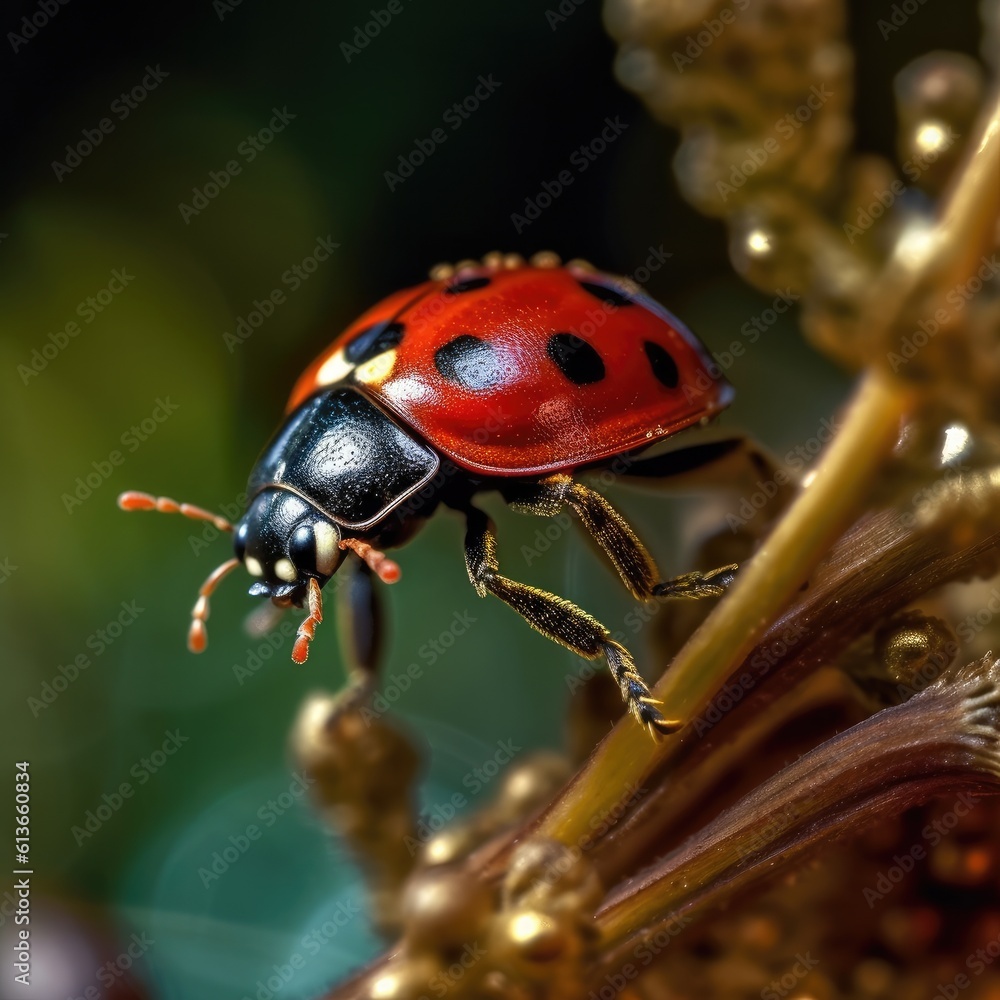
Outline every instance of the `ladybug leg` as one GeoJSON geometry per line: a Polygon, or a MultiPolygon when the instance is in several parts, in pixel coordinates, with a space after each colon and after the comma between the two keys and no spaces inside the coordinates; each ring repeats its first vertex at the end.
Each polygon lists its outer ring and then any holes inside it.
{"type": "Polygon", "coordinates": [[[773,509],[778,509],[790,500],[798,485],[798,476],[786,468],[763,446],[747,435],[736,435],[727,438],[690,445],[648,458],[619,457],[612,465],[616,475],[639,479],[662,479],[666,488],[684,489],[691,486],[724,489],[735,493],[759,491],[764,483],[771,484],[773,509]]]}
{"type": "Polygon", "coordinates": [[[623,516],[599,493],[565,475],[557,475],[544,479],[515,498],[511,506],[534,513],[545,514],[555,513],[563,503],[568,504],[617,570],[623,581],[635,597],[642,600],[657,597],[697,598],[720,596],[731,582],[738,567],[732,564],[705,573],[693,572],[663,581],[653,558],[623,516]]]}
{"type": "Polygon", "coordinates": [[[362,697],[374,688],[382,652],[383,624],[382,608],[372,569],[360,559],[352,559],[340,570],[336,592],[336,609],[337,629],[343,657],[349,672],[350,697],[362,697]]]}
{"type": "Polygon", "coordinates": [[[719,463],[728,465],[745,456],[748,445],[746,438],[738,436],[715,441],[704,442],[677,448],[649,458],[628,458],[618,475],[641,478],[657,478],[678,477],[719,463]]]}
{"type": "Polygon", "coordinates": [[[587,659],[605,658],[629,710],[637,721],[647,726],[652,735],[673,733],[681,726],[678,722],[669,720],[662,715],[645,682],[637,670],[628,650],[612,639],[608,630],[597,620],[569,601],[547,592],[509,579],[500,574],[496,553],[496,539],[494,526],[486,514],[477,508],[469,506],[465,511],[467,522],[465,545],[466,562],[471,582],[480,598],[491,594],[510,606],[538,631],[587,659]]]}

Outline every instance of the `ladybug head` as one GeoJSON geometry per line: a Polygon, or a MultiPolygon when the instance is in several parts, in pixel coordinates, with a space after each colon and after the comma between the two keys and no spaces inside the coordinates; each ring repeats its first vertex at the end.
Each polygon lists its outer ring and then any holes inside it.
{"type": "Polygon", "coordinates": [[[276,604],[302,606],[306,599],[312,578],[322,587],[337,570],[345,554],[340,547],[341,533],[337,525],[314,506],[294,492],[273,486],[257,494],[235,528],[234,539],[235,556],[255,579],[249,589],[250,595],[270,597],[276,604]]]}
{"type": "Polygon", "coordinates": [[[304,663],[316,626],[322,619],[321,588],[338,569],[348,549],[385,583],[394,583],[400,578],[399,566],[366,541],[356,537],[343,538],[339,525],[308,501],[283,486],[272,485],[258,492],[235,527],[226,518],[193,505],[137,491],[127,491],[118,496],[118,506],[125,511],[151,510],[179,514],[213,524],[217,530],[234,533],[235,556],[217,567],[202,584],[193,611],[187,643],[192,652],[202,652],[207,646],[206,622],[209,612],[209,599],[221,580],[242,563],[255,579],[250,588],[250,595],[269,597],[278,608],[306,605],[309,614],[299,626],[292,653],[293,660],[304,663]]]}
{"type": "MultiPolygon", "coordinates": [[[[250,588],[250,594],[270,597],[279,608],[308,605],[309,615],[300,626],[292,656],[298,663],[305,660],[315,627],[322,618],[321,588],[337,570],[345,554],[340,547],[341,533],[337,525],[312,505],[294,493],[278,487],[271,487],[257,494],[235,528],[226,518],[193,505],[137,491],[127,491],[118,497],[118,506],[125,511],[150,510],[181,514],[196,520],[210,522],[218,531],[234,532],[235,556],[217,567],[202,584],[192,614],[187,643],[192,652],[202,652],[207,644],[206,622],[209,612],[209,598],[222,579],[242,563],[256,579],[250,588]]],[[[352,540],[350,544],[370,561],[381,554],[352,540]]]]}

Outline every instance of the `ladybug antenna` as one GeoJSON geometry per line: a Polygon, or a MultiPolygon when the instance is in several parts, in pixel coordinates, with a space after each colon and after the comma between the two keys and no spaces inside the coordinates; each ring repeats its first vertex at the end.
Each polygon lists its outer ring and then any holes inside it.
{"type": "Polygon", "coordinates": [[[308,587],[307,601],[308,615],[299,625],[291,656],[294,662],[300,664],[304,663],[308,657],[309,645],[314,637],[316,626],[323,620],[322,607],[322,596],[320,586],[315,577],[310,577],[308,587]]]}
{"type": "Polygon", "coordinates": [[[153,510],[165,513],[179,513],[192,519],[210,522],[220,531],[233,532],[233,527],[230,521],[223,517],[191,504],[179,503],[168,497],[156,497],[150,494],[138,491],[127,491],[120,494],[117,500],[118,507],[125,511],[138,511],[153,510]]]}
{"type": "MultiPolygon", "coordinates": [[[[157,497],[141,491],[125,491],[118,496],[117,503],[119,508],[125,511],[143,511],[150,510],[166,513],[179,513],[191,519],[210,522],[220,531],[233,532],[233,526],[229,520],[197,506],[179,502],[167,497],[157,497]]],[[[240,560],[234,557],[216,568],[201,586],[198,598],[192,611],[192,619],[188,635],[188,648],[195,653],[203,652],[207,644],[207,632],[205,623],[209,615],[209,598],[223,578],[240,564],[240,560]]]]}
{"type": "Polygon", "coordinates": [[[192,653],[200,653],[204,651],[207,645],[207,631],[205,623],[209,616],[209,598],[223,578],[240,564],[240,560],[234,557],[217,567],[204,582],[199,590],[199,595],[192,611],[192,619],[188,634],[188,647],[192,653]]]}

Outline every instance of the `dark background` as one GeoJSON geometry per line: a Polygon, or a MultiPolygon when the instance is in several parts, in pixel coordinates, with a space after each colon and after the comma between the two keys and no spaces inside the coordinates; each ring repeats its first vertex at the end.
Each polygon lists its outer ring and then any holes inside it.
{"type": "MultiPolygon", "coordinates": [[[[722,227],[679,202],[668,169],[675,142],[615,80],[598,0],[586,0],[553,30],[543,3],[465,4],[412,0],[348,63],[340,48],[371,15],[372,2],[293,6],[246,0],[220,16],[210,1],[153,6],[72,0],[16,52],[4,41],[0,230],[0,410],[3,414],[0,627],[5,655],[1,736],[5,762],[31,761],[37,993],[58,1000],[105,987],[97,965],[122,953],[133,933],[151,938],[130,971],[151,998],[247,997],[343,904],[363,900],[358,873],[299,798],[223,875],[206,887],[197,873],[293,781],[285,750],[287,730],[305,693],[343,680],[333,623],[323,625],[307,667],[292,665],[285,646],[241,684],[233,673],[259,646],[240,627],[253,603],[232,580],[215,600],[207,655],[191,657],[183,646],[188,613],[200,580],[230,553],[226,541],[194,551],[198,528],[178,518],[119,514],[113,503],[119,490],[136,487],[216,508],[235,501],[299,371],[339,329],[381,296],[422,279],[429,265],[488,252],[550,250],[632,274],[656,246],[672,255],[646,286],[720,352],[770,303],[731,274],[722,227]],[[390,191],[384,176],[483,75],[501,83],[494,93],[405,182],[390,191]],[[244,343],[231,352],[221,338],[328,234],[341,247],[244,343]],[[628,128],[533,224],[518,235],[510,218],[603,129],[606,115],[628,128]],[[37,376],[18,371],[107,283],[114,268],[135,277],[37,376]],[[234,158],[243,170],[187,224],[177,208],[234,158]],[[274,106],[297,116],[250,164],[236,152],[241,141],[268,124],[274,106]],[[61,181],[51,166],[107,116],[115,129],[61,181]],[[143,79],[148,65],[170,74],[122,121],[109,106],[143,79]],[[89,837],[72,833],[125,780],[135,792],[89,837]],[[135,770],[172,730],[188,740],[140,785],[135,770]],[[134,451],[121,438],[153,413],[160,398],[177,407],[134,451]],[[118,615],[125,601],[144,609],[110,644],[97,633],[118,615]],[[100,482],[81,503],[65,501],[96,463],[100,482]],[[83,948],[80,928],[103,929],[99,945],[83,948]],[[123,464],[99,471],[116,449],[123,464]],[[90,664],[66,680],[81,653],[90,664]]],[[[388,595],[394,618],[387,673],[418,661],[427,669],[397,705],[427,753],[426,806],[443,803],[506,739],[523,748],[559,745],[572,657],[523,627],[498,602],[478,602],[465,579],[458,523],[444,517],[399,554],[405,580],[388,595]],[[418,652],[465,611],[477,621],[433,667],[418,652]]],[[[739,395],[725,422],[750,429],[781,453],[810,435],[848,393],[849,380],[802,344],[792,315],[773,327],[727,373],[739,395]]],[[[975,52],[975,4],[930,3],[886,40],[875,26],[892,4],[855,4],[851,32],[858,54],[857,137],[862,149],[893,155],[892,76],[909,58],[937,47],[975,52]]],[[[527,565],[539,522],[500,513],[501,556],[509,573],[565,594],[614,624],[630,607],[612,578],[570,534],[527,565]]],[[[695,504],[614,488],[612,497],[634,520],[668,573],[686,569],[683,543],[695,504]]],[[[308,998],[378,946],[363,916],[354,918],[277,995],[308,998]]],[[[37,4],[6,5],[0,27],[15,33],[37,4]]]]}

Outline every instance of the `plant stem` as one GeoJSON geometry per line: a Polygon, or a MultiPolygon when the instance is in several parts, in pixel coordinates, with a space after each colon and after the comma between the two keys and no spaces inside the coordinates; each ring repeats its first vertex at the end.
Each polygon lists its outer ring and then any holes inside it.
{"type": "MultiPolygon", "coordinates": [[[[669,713],[690,720],[702,708],[753,647],[757,640],[798,588],[861,503],[880,464],[895,442],[901,421],[910,403],[910,396],[873,372],[864,379],[843,425],[820,464],[810,485],[801,491],[784,518],[742,572],[724,601],[718,606],[680,652],[668,672],[654,688],[654,695],[665,702],[669,713]]],[[[609,734],[574,781],[544,817],[540,833],[572,844],[587,832],[591,816],[614,807],[626,783],[641,784],[651,769],[675,751],[677,739],[658,746],[651,743],[645,730],[633,725],[619,725],[609,734]]]]}
{"type": "MultiPolygon", "coordinates": [[[[878,364],[866,373],[837,435],[821,459],[808,486],[802,489],[776,528],[741,573],[731,591],[685,645],[653,693],[666,703],[668,714],[688,720],[697,715],[739,665],[863,502],[883,461],[896,441],[902,420],[915,403],[915,389],[900,385],[878,364]]],[[[1000,157],[1000,99],[994,94],[984,113],[979,139],[971,144],[966,160],[956,172],[940,218],[927,243],[935,250],[922,256],[896,256],[873,287],[866,311],[866,325],[874,347],[884,347],[891,335],[908,322],[913,301],[925,294],[928,283],[941,291],[966,276],[981,247],[991,245],[1000,197],[997,180],[1000,157]]],[[[592,817],[610,812],[628,791],[676,754],[682,736],[654,746],[643,729],[625,722],[614,729],[539,822],[538,832],[572,845],[587,835],[592,817]]]]}
{"type": "Polygon", "coordinates": [[[677,850],[610,893],[595,916],[608,951],[649,930],[665,918],[688,914],[714,902],[722,891],[729,897],[743,887],[798,862],[810,848],[848,830],[857,832],[864,823],[890,810],[895,814],[959,783],[990,787],[1000,780],[998,717],[1000,713],[1000,662],[988,655],[979,661],[949,672],[904,704],[877,713],[798,759],[725,812],[677,850]]]}

